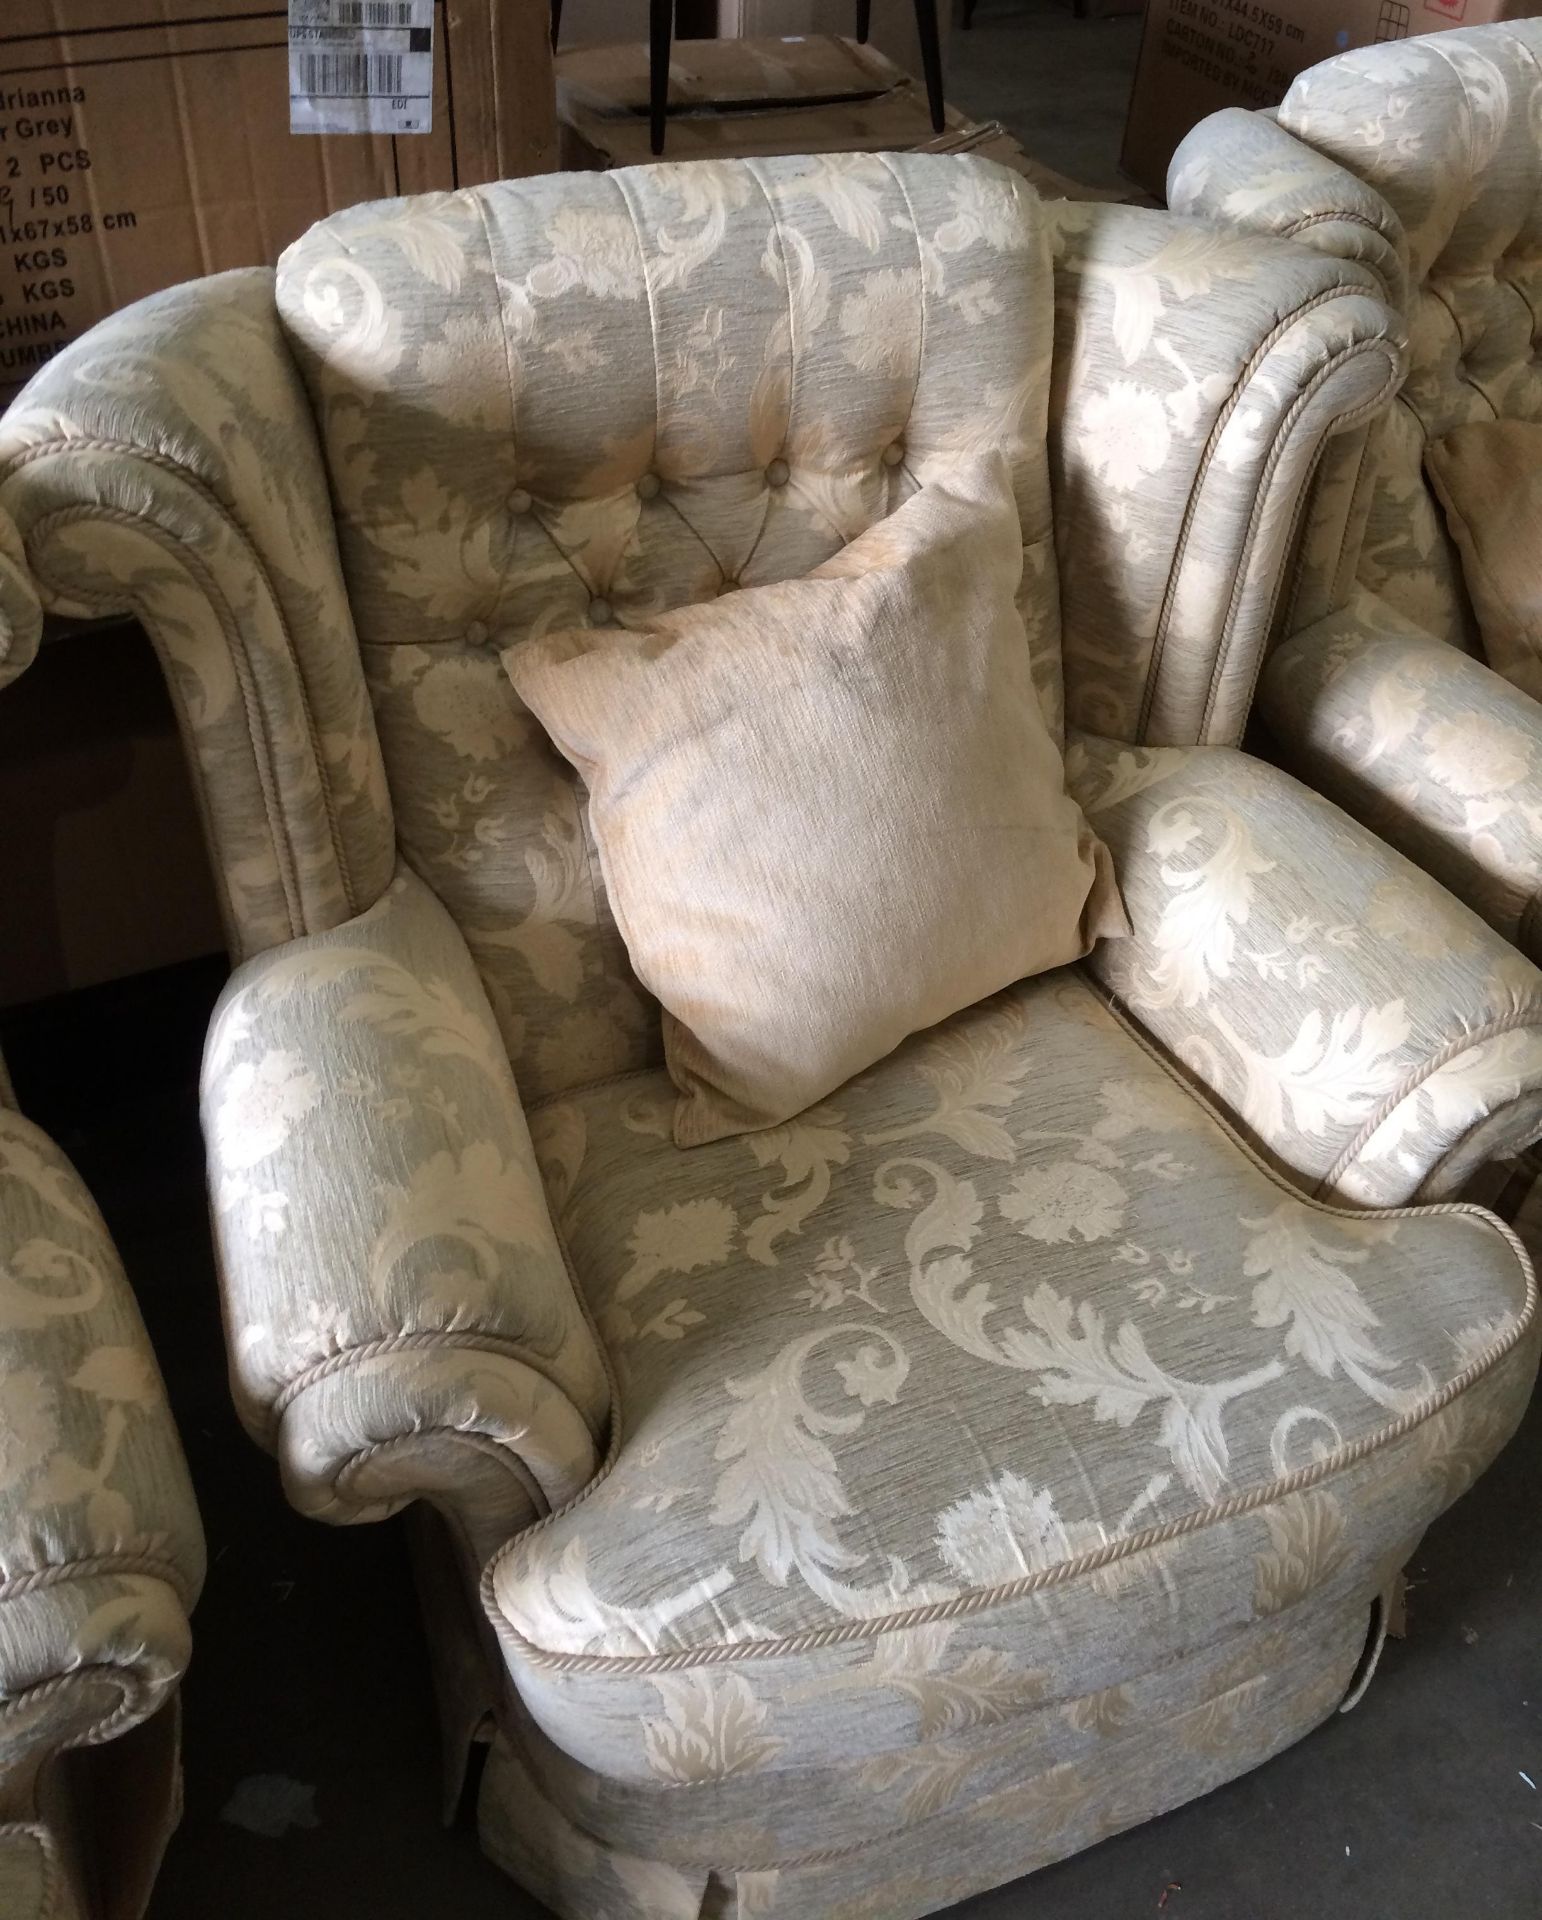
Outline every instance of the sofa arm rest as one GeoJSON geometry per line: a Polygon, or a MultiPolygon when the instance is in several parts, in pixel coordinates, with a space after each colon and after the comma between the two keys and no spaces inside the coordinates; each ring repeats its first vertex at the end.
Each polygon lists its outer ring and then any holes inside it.
{"type": "Polygon", "coordinates": [[[373,908],[342,926],[263,955],[235,973],[216,1012],[205,1055],[203,1108],[236,1406],[251,1433],[280,1455],[288,1496],[302,1510],[339,1522],[377,1519],[420,1497],[438,1506],[479,1560],[521,1526],[577,1493],[596,1470],[611,1408],[607,1369],[556,1236],[504,1047],[462,935],[425,883],[404,869],[373,908]]]}
{"type": "Polygon", "coordinates": [[[38,1767],[65,1747],[102,1742],[154,1715],[173,1691],[189,1657],[188,1618],[204,1577],[204,1542],[186,1465],[142,1321],[101,1217],[69,1162],[37,1128],[15,1112],[0,1108],[0,1817],[24,1817],[38,1767]]]}
{"type": "Polygon", "coordinates": [[[376,899],[395,870],[389,803],[337,551],[327,480],[311,413],[275,310],[272,272],[251,268],[161,292],[109,316],[43,366],[0,420],[0,508],[15,520],[44,607],[67,615],[137,615],[159,652],[199,790],[232,948],[238,958],[347,918],[376,899]]]}
{"type": "Polygon", "coordinates": [[[10,684],[34,659],[41,632],[41,607],[25,568],[25,558],[20,536],[7,515],[0,510],[0,687],[10,684]]]}
{"type": "Polygon", "coordinates": [[[1357,456],[1370,423],[1392,399],[1406,372],[1403,329],[1371,273],[1358,266],[1139,208],[1059,202],[1044,209],[1054,246],[1056,313],[1048,444],[1059,577],[1067,720],[1073,728],[1146,744],[1237,743],[1242,738],[1267,640],[1280,614],[1295,537],[1317,473],[1347,440],[1357,456]]]}
{"type": "Polygon", "coordinates": [[[1339,809],[1268,764],[1231,749],[1136,749],[1082,737],[1067,756],[1072,787],[1113,856],[1135,934],[1101,944],[1085,964],[1135,1020],[1239,1118],[1255,1142],[1303,1188],[1323,1198],[1379,1206],[1446,1197],[1485,1160],[1518,1151],[1542,1133],[1542,973],[1435,882],[1339,809]]]}
{"type": "Polygon", "coordinates": [[[1218,226],[1298,242],[1326,254],[1365,266],[1375,273],[1390,303],[1401,311],[1406,301],[1407,245],[1400,221],[1381,195],[1332,159],[1299,140],[1268,114],[1228,107],[1208,116],[1181,141],[1168,168],[1167,195],[1171,212],[1212,222],[1218,226]]]}
{"type": "Polygon", "coordinates": [[[1542,706],[1461,650],[1418,631],[1374,596],[1360,589],[1347,608],[1303,631],[1272,656],[1260,686],[1259,712],[1276,739],[1282,761],[1438,879],[1535,960],[1542,961],[1542,706]]]}

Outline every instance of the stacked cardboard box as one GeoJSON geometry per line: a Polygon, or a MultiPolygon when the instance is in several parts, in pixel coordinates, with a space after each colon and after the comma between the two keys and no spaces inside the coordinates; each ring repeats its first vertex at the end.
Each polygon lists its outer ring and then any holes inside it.
{"type": "MultiPolygon", "coordinates": [[[[677,42],[670,67],[670,112],[664,158],[672,160],[851,151],[978,151],[1023,174],[1049,197],[1100,199],[1120,197],[1085,188],[1033,160],[997,122],[978,123],[949,106],[945,132],[934,134],[922,85],[871,47],[838,36],[677,42]]],[[[562,164],[569,168],[610,168],[649,162],[647,47],[639,43],[575,48],[558,54],[556,69],[562,164]]]]}
{"type": "Polygon", "coordinates": [[[1120,165],[1130,177],[1158,199],[1164,198],[1167,165],[1181,139],[1204,118],[1223,107],[1265,108],[1279,104],[1295,76],[1337,53],[1378,42],[1538,14],[1538,0],[1148,0],[1120,165]]]}

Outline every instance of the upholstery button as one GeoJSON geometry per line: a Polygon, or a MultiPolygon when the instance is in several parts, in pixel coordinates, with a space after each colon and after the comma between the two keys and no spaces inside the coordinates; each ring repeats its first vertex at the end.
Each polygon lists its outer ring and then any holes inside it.
{"type": "Polygon", "coordinates": [[[488,626],[480,620],[471,621],[465,630],[465,638],[468,643],[474,646],[480,646],[486,643],[489,631],[488,626]]]}
{"type": "Polygon", "coordinates": [[[647,471],[636,482],[635,492],[641,500],[650,500],[656,497],[661,489],[661,482],[658,475],[647,471]]]}
{"type": "Polygon", "coordinates": [[[719,586],[718,593],[720,597],[737,591],[740,587],[740,581],[734,577],[725,577],[719,586]]]}
{"type": "Polygon", "coordinates": [[[765,478],[769,487],[778,488],[785,486],[790,479],[790,470],[787,462],[779,457],[771,461],[765,471],[765,478]]]}
{"type": "Polygon", "coordinates": [[[899,466],[905,458],[905,449],[903,443],[899,441],[895,441],[884,448],[881,455],[882,462],[886,466],[892,468],[899,466]]]}
{"type": "Polygon", "coordinates": [[[531,511],[533,503],[531,494],[523,488],[517,488],[509,495],[507,503],[509,514],[516,516],[523,516],[531,511]]]}
{"type": "Polygon", "coordinates": [[[613,608],[607,599],[597,596],[591,600],[588,610],[589,625],[602,626],[611,623],[614,618],[613,608]]]}

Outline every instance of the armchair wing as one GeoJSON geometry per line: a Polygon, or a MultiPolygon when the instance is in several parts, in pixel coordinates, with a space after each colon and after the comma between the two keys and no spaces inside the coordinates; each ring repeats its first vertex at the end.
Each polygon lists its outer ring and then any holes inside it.
{"type": "Polygon", "coordinates": [[[1271,627],[1289,587],[1287,560],[1310,485],[1327,458],[1334,472],[1357,470],[1369,421],[1392,397],[1405,365],[1401,328],[1373,274],[1358,264],[1139,209],[1059,203],[1048,208],[1056,259],[1056,344],[1050,412],[1050,454],[1060,578],[1067,718],[1074,728],[1149,744],[1238,743],[1271,627]]]}
{"type": "MultiPolygon", "coordinates": [[[[123,1794],[123,1827],[134,1832],[134,1860],[114,1863],[113,1915],[137,1914],[177,1808],[173,1693],[190,1657],[189,1616],[205,1573],[203,1537],[183,1456],[144,1327],[100,1215],[68,1162],[33,1124],[0,1107],[0,1885],[21,1915],[36,1888],[66,1900],[70,1849],[40,1796],[45,1769],[66,1749],[114,1742],[113,1795],[123,1794]]],[[[50,1916],[62,1909],[43,1903],[35,1911],[50,1916]]]]}
{"type": "Polygon", "coordinates": [[[1523,1149],[1542,1132],[1542,973],[1439,885],[1333,805],[1266,763],[1225,748],[1135,749],[1083,738],[1067,758],[1072,785],[1115,858],[1135,934],[1100,946],[1086,963],[1123,1009],[1242,1120],[1255,1142],[1314,1194],[1355,1204],[1389,1206],[1452,1196],[1484,1161],[1523,1149]]]}
{"type": "Polygon", "coordinates": [[[205,1057],[203,1108],[236,1402],[249,1431],[279,1455],[289,1497],[299,1509],[337,1522],[377,1519],[421,1496],[441,1509],[477,1566],[514,1531],[577,1493],[598,1468],[611,1401],[605,1363],[572,1283],[549,1212],[505,1050],[463,937],[428,887],[405,870],[372,909],[332,931],[292,942],[236,971],[215,1014],[205,1057]]]}
{"type": "Polygon", "coordinates": [[[1180,142],[1169,168],[1167,185],[1170,210],[1234,231],[1239,229],[1308,244],[1318,252],[1363,265],[1375,274],[1389,300],[1401,310],[1407,297],[1407,243],[1400,223],[1385,198],[1329,157],[1304,143],[1266,114],[1230,107],[1207,117],[1180,142]]]}
{"type": "Polygon", "coordinates": [[[110,317],[45,365],[0,422],[0,508],[13,514],[45,607],[74,615],[137,614],[158,650],[199,779],[232,951],[239,957],[347,918],[376,899],[395,868],[390,807],[337,556],[326,480],[307,403],[279,327],[270,271],[239,270],[156,295],[110,317]]]}

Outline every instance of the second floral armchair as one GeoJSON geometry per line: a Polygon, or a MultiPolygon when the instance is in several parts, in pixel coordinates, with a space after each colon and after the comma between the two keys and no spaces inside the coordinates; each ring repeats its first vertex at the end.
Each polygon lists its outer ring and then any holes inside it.
{"type": "Polygon", "coordinates": [[[417,1506],[452,1767],[479,1737],[483,1844],[558,1914],[592,1920],[910,1920],[1231,1778],[1331,1713],[1366,1667],[1381,1597],[1430,1518],[1484,1466],[1518,1419],[1536,1367],[1535,1288],[1516,1243],[1475,1209],[1406,1204],[1455,1192],[1472,1161],[1542,1126],[1542,977],[1482,922],[1342,814],[1236,749],[1304,489],[1326,443],[1358,435],[1402,373],[1395,325],[1365,270],[1122,207],[1041,207],[1016,177],[968,158],[843,156],[580,175],[355,210],[315,228],[270,275],[232,274],[141,304],[57,357],[0,432],[0,490],[54,605],[137,610],[154,636],[183,712],[238,960],[206,1052],[205,1117],[233,1377],[243,1416],[305,1511],[347,1522],[417,1506]],[[1022,521],[1025,610],[1046,714],[1069,719],[1070,779],[1117,860],[1135,935],[958,1014],[784,1126],[682,1152],[670,1143],[657,1014],[631,973],[594,860],[583,790],[513,695],[494,644],[554,626],[627,619],[812,568],[958,457],[995,445],[1010,458],[1022,521]]]}
{"type": "Polygon", "coordinates": [[[1172,206],[1237,231],[1285,237],[1370,266],[1409,321],[1409,376],[1361,461],[1331,460],[1308,531],[1293,622],[1260,682],[1260,707],[1286,762],[1440,879],[1532,958],[1542,957],[1542,705],[1486,665],[1470,584],[1427,468],[1430,450],[1455,429],[1499,422],[1542,422],[1542,215],[1535,186],[1542,167],[1542,21],[1519,20],[1362,49],[1317,67],[1295,82],[1275,116],[1226,110],[1198,126],[1175,156],[1169,184],[1172,206]]]}

